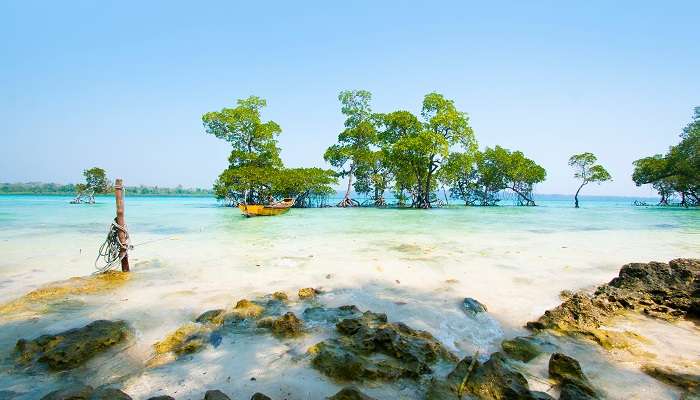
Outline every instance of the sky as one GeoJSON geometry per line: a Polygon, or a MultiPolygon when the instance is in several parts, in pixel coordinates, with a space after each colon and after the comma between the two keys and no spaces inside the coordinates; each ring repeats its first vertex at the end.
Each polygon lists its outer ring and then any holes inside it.
{"type": "Polygon", "coordinates": [[[375,1],[319,2],[40,1],[0,0],[0,182],[36,181],[66,183],[80,181],[83,168],[100,166],[129,185],[209,187],[226,165],[231,145],[203,132],[201,114],[235,105],[236,99],[257,95],[269,102],[262,117],[276,121],[284,129],[279,138],[283,161],[289,167],[312,166],[330,167],[322,159],[323,150],[335,142],[343,122],[337,97],[339,90],[364,89],[373,92],[373,109],[379,113],[402,109],[418,112],[424,95],[434,90],[455,101],[457,108],[468,113],[480,147],[499,145],[521,151],[547,169],[547,180],[536,188],[539,193],[573,193],[577,186],[567,162],[570,155],[590,150],[611,173],[615,181],[584,189],[588,195],[651,195],[651,188],[636,188],[630,177],[635,159],[662,152],[679,141],[678,135],[700,102],[700,1],[615,1],[379,2],[375,1]]]}

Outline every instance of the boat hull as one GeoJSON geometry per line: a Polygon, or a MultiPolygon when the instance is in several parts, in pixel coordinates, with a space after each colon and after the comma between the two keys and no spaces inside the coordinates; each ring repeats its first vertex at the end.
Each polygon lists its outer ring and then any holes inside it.
{"type": "Polygon", "coordinates": [[[286,213],[292,207],[272,207],[261,205],[239,205],[239,209],[241,210],[242,214],[247,217],[262,216],[271,216],[280,215],[286,213]]]}

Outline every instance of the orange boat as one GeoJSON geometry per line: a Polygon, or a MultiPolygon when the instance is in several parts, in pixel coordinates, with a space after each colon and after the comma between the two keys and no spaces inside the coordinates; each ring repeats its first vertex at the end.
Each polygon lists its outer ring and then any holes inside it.
{"type": "Polygon", "coordinates": [[[294,205],[296,199],[290,198],[285,198],[283,200],[266,205],[254,204],[255,205],[241,204],[238,206],[242,213],[245,217],[264,216],[273,216],[285,213],[294,205]]]}

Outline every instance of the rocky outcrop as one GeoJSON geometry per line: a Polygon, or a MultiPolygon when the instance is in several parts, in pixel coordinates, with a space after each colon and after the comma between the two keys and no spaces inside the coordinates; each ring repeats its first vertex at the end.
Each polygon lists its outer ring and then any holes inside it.
{"type": "Polygon", "coordinates": [[[132,398],[128,395],[120,390],[114,388],[102,387],[94,389],[90,386],[80,385],[75,385],[66,388],[54,391],[42,397],[41,400],[131,400],[132,398]]]}
{"type": "Polygon", "coordinates": [[[483,304],[477,300],[469,297],[466,297],[462,303],[462,307],[465,312],[470,315],[475,315],[480,313],[487,312],[487,307],[483,304]]]}
{"type": "Polygon", "coordinates": [[[427,332],[415,330],[402,323],[389,323],[385,315],[368,311],[356,318],[344,319],[336,324],[336,330],[342,336],[324,341],[310,348],[309,352],[312,357],[311,365],[327,376],[343,381],[383,380],[389,381],[401,378],[415,378],[431,372],[431,365],[440,359],[452,361],[456,361],[455,357],[439,342],[427,332]]]}
{"type": "Polygon", "coordinates": [[[205,393],[204,400],[231,400],[230,397],[223,393],[222,391],[218,390],[209,390],[205,393]]]}
{"type": "Polygon", "coordinates": [[[516,338],[502,341],[501,345],[503,352],[508,356],[513,359],[525,362],[529,362],[541,353],[540,349],[534,338],[530,337],[516,337],[516,338]]]}
{"type": "Polygon", "coordinates": [[[315,298],[319,293],[320,295],[320,291],[314,288],[302,288],[298,290],[298,298],[302,300],[306,300],[315,298]]]}
{"type": "Polygon", "coordinates": [[[646,365],[642,367],[642,371],[648,375],[668,385],[676,387],[684,391],[681,399],[700,399],[700,376],[674,370],[669,368],[653,365],[646,365]]]}
{"type": "Polygon", "coordinates": [[[366,395],[356,388],[351,386],[352,387],[346,387],[342,389],[334,395],[328,398],[330,400],[377,400],[374,398],[366,395]]]}
{"type": "Polygon", "coordinates": [[[513,399],[533,400],[538,399],[552,399],[545,393],[531,391],[526,378],[509,364],[509,360],[501,353],[497,352],[491,355],[489,360],[482,364],[474,357],[466,357],[459,362],[454,370],[444,379],[433,378],[426,394],[426,400],[448,400],[475,399],[490,400],[513,399]]]}
{"type": "Polygon", "coordinates": [[[599,329],[615,316],[628,311],[640,312],[653,317],[671,320],[687,317],[696,318],[700,316],[700,260],[690,259],[674,259],[667,264],[658,262],[625,264],[621,269],[618,276],[608,283],[597,288],[594,294],[576,293],[567,296],[564,302],[556,308],[547,311],[536,321],[526,323],[531,330],[551,329],[568,334],[579,334],[587,336],[605,347],[624,347],[627,340],[622,335],[599,329]]]}
{"type": "Polygon", "coordinates": [[[589,400],[601,398],[582,371],[578,361],[570,357],[560,353],[554,353],[550,358],[548,369],[550,378],[557,382],[561,389],[560,400],[589,400]]]}
{"type": "Polygon", "coordinates": [[[122,321],[97,320],[83,327],[69,330],[53,335],[43,335],[33,340],[21,339],[16,344],[17,359],[20,364],[29,364],[37,362],[47,365],[50,369],[59,371],[73,369],[83,364],[92,358],[113,346],[122,342],[127,338],[129,331],[127,323],[122,321]]]}
{"type": "Polygon", "coordinates": [[[312,321],[323,322],[336,323],[342,319],[357,317],[363,313],[354,305],[345,305],[335,308],[328,308],[319,306],[315,307],[310,307],[304,310],[303,315],[304,319],[312,321]]]}
{"type": "Polygon", "coordinates": [[[292,312],[287,312],[282,316],[277,318],[271,317],[264,318],[258,321],[258,326],[269,329],[274,335],[281,337],[295,337],[303,334],[303,322],[292,312]]]}

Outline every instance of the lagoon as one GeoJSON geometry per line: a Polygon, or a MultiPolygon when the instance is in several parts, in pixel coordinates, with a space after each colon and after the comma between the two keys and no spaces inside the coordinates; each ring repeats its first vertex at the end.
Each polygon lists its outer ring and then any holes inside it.
{"type": "MultiPolygon", "coordinates": [[[[135,342],[112,358],[94,360],[87,368],[62,375],[33,376],[12,368],[10,359],[1,360],[0,386],[34,399],[56,387],[61,379],[87,378],[94,385],[119,381],[126,392],[139,399],[177,390],[176,398],[198,398],[206,388],[216,387],[240,399],[257,390],[275,398],[320,399],[337,391],[340,386],[309,367],[303,353],[322,337],[313,334],[296,341],[281,341],[268,337],[226,336],[218,346],[155,369],[145,368],[153,343],[206,310],[281,290],[292,294],[302,287],[321,288],[325,305],[353,304],[361,309],[387,313],[388,318],[431,333],[459,356],[497,352],[501,340],[528,333],[523,326],[560,302],[561,290],[590,290],[616,276],[621,265],[631,262],[665,261],[680,257],[700,258],[700,213],[690,208],[633,207],[629,198],[582,198],[582,209],[573,209],[571,199],[545,196],[538,199],[538,207],[450,207],[428,210],[358,208],[293,209],[282,217],[244,219],[237,209],[223,207],[210,197],[126,197],[126,219],[135,248],[131,254],[133,276],[125,286],[104,293],[77,296],[64,304],[54,305],[48,312],[0,321],[0,351],[9,354],[18,338],[72,328],[100,318],[128,320],[137,334],[135,342]],[[476,298],[488,307],[488,315],[467,317],[458,306],[464,297],[476,298]]],[[[47,283],[92,274],[94,258],[114,214],[113,198],[99,197],[96,205],[70,205],[68,196],[0,195],[0,302],[6,302],[47,283]]],[[[677,398],[678,392],[639,372],[640,356],[623,351],[607,352],[579,340],[552,338],[577,356],[589,378],[611,398],[677,398]]],[[[669,323],[641,318],[619,321],[621,327],[632,327],[649,339],[643,350],[659,361],[682,364],[700,371],[699,328],[691,323],[669,323]]],[[[392,385],[362,389],[379,398],[420,398],[420,387],[401,381],[392,385]]],[[[533,380],[531,386],[544,390],[543,383],[533,380]]],[[[294,306],[300,315],[305,306],[300,302],[294,306]]]]}

